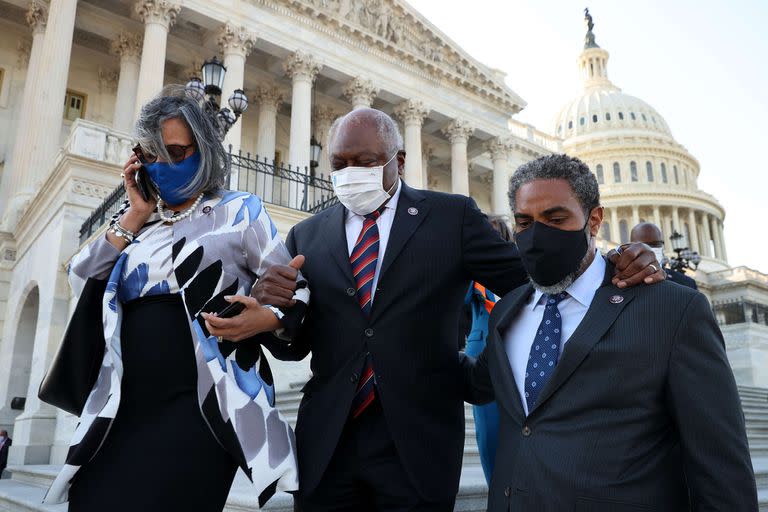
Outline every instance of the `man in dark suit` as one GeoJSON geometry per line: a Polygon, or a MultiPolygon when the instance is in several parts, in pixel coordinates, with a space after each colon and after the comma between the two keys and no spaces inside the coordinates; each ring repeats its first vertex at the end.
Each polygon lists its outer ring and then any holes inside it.
{"type": "MultiPolygon", "coordinates": [[[[457,316],[470,280],[477,280],[499,295],[520,285],[526,278],[514,245],[502,240],[470,197],[411,189],[401,179],[405,156],[396,124],[385,112],[360,108],[334,123],[329,144],[334,188],[341,203],[295,225],[285,241],[292,254],[307,256],[302,271],[313,293],[301,330],[289,344],[277,339],[264,342],[278,359],[299,360],[312,352],[312,377],[304,388],[296,428],[300,484],[297,506],[306,511],[358,511],[388,510],[452,511],[458,486],[464,441],[463,377],[456,348],[457,316]]],[[[282,305],[278,297],[260,294],[266,290],[289,300],[295,287],[296,269],[273,267],[262,275],[253,292],[262,304],[282,305]]],[[[648,267],[656,262],[651,252],[638,244],[616,260],[629,284],[642,283],[646,276],[662,277],[648,267]]],[[[229,338],[237,333],[227,329],[215,332],[229,338]]],[[[238,324],[236,318],[221,320],[223,326],[238,324]]]]}
{"type": "Polygon", "coordinates": [[[12,444],[12,439],[8,437],[8,432],[5,430],[0,430],[0,478],[2,478],[3,473],[7,465],[9,449],[12,444]]]}
{"type": "Polygon", "coordinates": [[[678,512],[683,510],[745,512],[758,511],[755,483],[739,397],[722,338],[706,298],[694,290],[667,282],[655,286],[620,289],[612,285],[613,266],[596,251],[595,242],[603,216],[596,179],[584,163],[564,155],[553,155],[522,165],[511,179],[509,195],[516,223],[515,238],[531,282],[504,296],[491,313],[487,348],[473,365],[466,365],[474,401],[484,401],[495,395],[501,415],[499,443],[489,496],[488,511],[678,512]]]}
{"type": "Polygon", "coordinates": [[[632,229],[630,237],[630,242],[635,242],[644,243],[652,249],[658,260],[663,266],[669,280],[678,284],[698,290],[697,283],[683,272],[669,268],[668,261],[663,252],[664,244],[662,233],[659,227],[649,222],[641,222],[632,229]]]}

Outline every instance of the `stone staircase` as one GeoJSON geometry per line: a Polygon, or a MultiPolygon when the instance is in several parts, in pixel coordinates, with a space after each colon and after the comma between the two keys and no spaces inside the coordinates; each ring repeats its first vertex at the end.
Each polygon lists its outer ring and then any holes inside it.
{"type": "MultiPolygon", "coordinates": [[[[12,478],[0,480],[0,512],[66,512],[66,505],[41,505],[45,491],[56,474],[59,466],[47,465],[11,467],[12,478]]],[[[758,490],[761,512],[768,512],[768,389],[745,387],[739,387],[744,411],[758,490]]],[[[467,405],[465,409],[467,420],[463,470],[455,512],[484,512],[486,505],[487,489],[479,461],[479,454],[474,433],[474,422],[471,406],[467,405]]],[[[257,509],[257,501],[244,476],[238,472],[227,502],[224,512],[251,512],[257,509]]],[[[280,394],[276,404],[291,425],[295,423],[301,396],[295,385],[292,390],[280,394]]],[[[274,512],[289,512],[293,510],[292,499],[289,495],[281,494],[274,497],[265,509],[274,512]]]]}

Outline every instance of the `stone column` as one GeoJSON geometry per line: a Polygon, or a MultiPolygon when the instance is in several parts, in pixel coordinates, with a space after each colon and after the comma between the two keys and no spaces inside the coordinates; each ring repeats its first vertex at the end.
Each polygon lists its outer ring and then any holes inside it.
{"type": "Polygon", "coordinates": [[[511,218],[511,213],[508,196],[509,182],[509,156],[512,146],[509,140],[501,137],[497,137],[486,142],[484,147],[490,154],[493,165],[493,175],[491,201],[493,213],[497,215],[504,215],[511,218]]]}
{"type": "Polygon", "coordinates": [[[420,100],[409,99],[395,107],[394,112],[395,116],[403,122],[405,129],[405,150],[406,154],[405,165],[404,180],[409,186],[420,189],[426,188],[426,184],[423,180],[422,163],[422,141],[421,134],[422,124],[429,111],[420,100]]]}
{"type": "Polygon", "coordinates": [[[654,205],[653,208],[653,212],[654,222],[658,228],[662,231],[662,236],[664,231],[664,226],[663,226],[661,217],[660,208],[658,205],[654,205]]]}
{"type": "MultiPolygon", "coordinates": [[[[256,150],[256,156],[258,160],[271,163],[275,160],[276,140],[276,118],[279,107],[283,100],[283,95],[276,86],[259,86],[253,100],[259,105],[258,128],[256,150]]],[[[261,196],[264,201],[274,202],[275,195],[280,195],[280,191],[274,189],[274,178],[270,175],[250,174],[244,177],[245,183],[241,183],[241,188],[252,191],[261,196]]],[[[282,162],[274,162],[276,167],[282,162]]]]}
{"type": "Polygon", "coordinates": [[[424,190],[429,188],[429,162],[432,156],[433,156],[434,148],[426,144],[422,144],[422,182],[424,190]]]}
{"type": "Polygon", "coordinates": [[[612,239],[611,241],[617,244],[621,243],[621,239],[618,212],[618,207],[610,207],[611,223],[611,233],[612,239]]]}
{"type": "MultiPolygon", "coordinates": [[[[222,28],[218,37],[218,43],[224,57],[224,65],[227,70],[224,79],[221,98],[222,107],[226,106],[229,98],[235,90],[244,88],[244,77],[246,57],[250,54],[257,38],[244,27],[236,27],[227,22],[222,28]]],[[[225,149],[229,150],[229,146],[232,145],[232,152],[237,153],[241,147],[242,121],[238,121],[231,127],[225,137],[224,143],[225,149]]],[[[231,183],[237,184],[237,176],[233,172],[231,183]]]]}
{"type": "Polygon", "coordinates": [[[328,133],[334,120],[340,116],[339,112],[329,106],[316,106],[315,111],[315,135],[322,148],[319,158],[316,172],[327,178],[331,170],[329,156],[329,144],[328,133]]]}
{"type": "Polygon", "coordinates": [[[175,22],[176,17],[180,11],[181,7],[166,0],[139,0],[135,5],[135,12],[145,24],[145,28],[140,70],[137,89],[135,112],[138,113],[143,105],[160,92],[163,86],[168,31],[175,22]]]}
{"type": "Polygon", "coordinates": [[[702,251],[702,255],[712,257],[712,244],[711,242],[712,238],[712,234],[710,224],[710,215],[702,212],[703,241],[701,245],[702,251]]]}
{"type": "MultiPolygon", "coordinates": [[[[673,231],[676,231],[681,234],[685,234],[682,226],[680,221],[679,208],[676,206],[672,206],[672,215],[673,231]]],[[[669,233],[668,238],[673,234],[674,233],[669,233]]]]}
{"type": "Polygon", "coordinates": [[[468,139],[474,132],[474,127],[471,127],[468,122],[462,119],[455,119],[448,125],[442,129],[442,133],[448,138],[451,144],[451,163],[452,185],[452,192],[458,194],[469,195],[469,178],[467,152],[467,143],[468,139]]]}
{"type": "Polygon", "coordinates": [[[348,98],[352,104],[352,110],[371,107],[374,98],[375,98],[379,91],[370,80],[365,79],[361,77],[355,77],[346,84],[343,90],[344,96],[348,98]]]}
{"type": "Polygon", "coordinates": [[[140,67],[140,58],[142,46],[142,37],[138,34],[121,32],[116,40],[112,41],[112,52],[120,57],[120,70],[113,116],[113,129],[124,132],[131,132],[133,127],[140,67]]]}
{"type": "MultiPolygon", "coordinates": [[[[312,55],[299,50],[290,56],[284,63],[284,71],[292,78],[292,92],[291,115],[288,162],[296,171],[304,173],[308,170],[310,159],[312,84],[321,67],[312,55]]],[[[293,208],[299,207],[307,198],[307,188],[300,189],[298,182],[292,181],[289,188],[288,197],[288,205],[293,208]]]]}
{"type": "Polygon", "coordinates": [[[632,209],[632,226],[629,226],[630,234],[632,229],[640,223],[639,206],[633,204],[632,209]]]}
{"type": "Polygon", "coordinates": [[[24,203],[29,199],[31,184],[29,183],[32,174],[27,171],[29,162],[32,136],[34,136],[32,120],[37,110],[36,102],[37,88],[41,79],[45,72],[41,67],[41,63],[47,14],[47,5],[40,1],[32,0],[26,14],[26,20],[33,34],[19,114],[19,118],[9,160],[5,167],[0,194],[0,220],[3,226],[2,230],[11,231],[15,225],[24,203]]]}
{"type": "Polygon", "coordinates": [[[716,217],[715,222],[715,232],[717,233],[718,243],[720,250],[721,255],[720,259],[727,262],[727,252],[724,235],[723,225],[720,219],[716,217]]]}
{"type": "Polygon", "coordinates": [[[689,229],[691,240],[689,240],[689,247],[692,251],[701,252],[699,242],[695,210],[691,208],[688,211],[688,219],[689,229]]]}

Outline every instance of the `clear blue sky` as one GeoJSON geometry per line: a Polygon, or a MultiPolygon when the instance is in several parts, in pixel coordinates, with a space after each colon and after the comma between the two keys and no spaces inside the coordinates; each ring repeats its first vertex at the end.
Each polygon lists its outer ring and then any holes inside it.
{"type": "Polygon", "coordinates": [[[410,4],[481,62],[507,72],[507,84],[527,101],[528,107],[516,117],[551,133],[551,122],[561,105],[578,93],[580,86],[576,65],[584,38],[583,8],[588,6],[594,19],[597,44],[610,52],[609,78],[624,91],[653,105],[667,121],[674,135],[701,163],[699,188],[716,196],[726,209],[725,232],[730,264],[745,265],[768,273],[768,235],[765,225],[768,214],[768,53],[768,37],[764,34],[768,21],[768,0],[710,1],[677,0],[663,1],[591,0],[587,3],[570,0],[475,0],[471,3],[440,0],[408,0],[410,4]]]}

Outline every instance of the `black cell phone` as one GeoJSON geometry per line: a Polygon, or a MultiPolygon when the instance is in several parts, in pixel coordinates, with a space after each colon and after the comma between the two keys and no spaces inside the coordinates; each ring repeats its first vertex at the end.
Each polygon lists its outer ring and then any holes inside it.
{"type": "Polygon", "coordinates": [[[239,302],[234,302],[229,304],[223,309],[217,313],[217,316],[221,318],[229,318],[237,315],[241,313],[245,309],[245,305],[239,302]]]}
{"type": "Polygon", "coordinates": [[[156,186],[149,176],[145,168],[142,166],[136,171],[134,175],[138,190],[144,201],[149,202],[155,200],[158,194],[156,186]]]}

